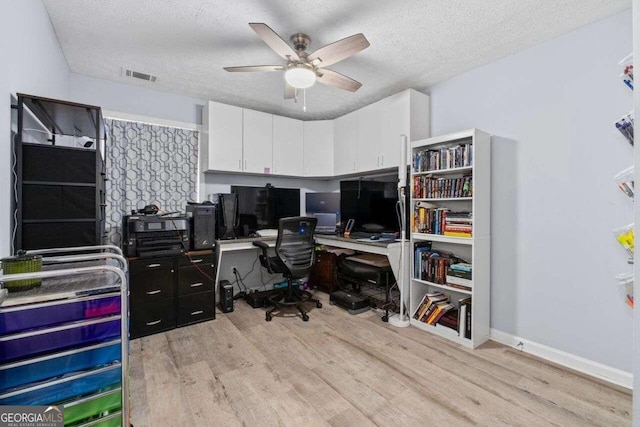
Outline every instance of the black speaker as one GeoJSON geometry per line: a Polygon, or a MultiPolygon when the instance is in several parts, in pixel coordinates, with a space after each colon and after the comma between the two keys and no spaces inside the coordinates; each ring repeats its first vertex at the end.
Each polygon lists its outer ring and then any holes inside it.
{"type": "Polygon", "coordinates": [[[236,229],[238,225],[238,195],[234,193],[223,194],[219,194],[217,210],[218,224],[217,239],[232,239],[237,237],[236,229]]]}
{"type": "Polygon", "coordinates": [[[190,219],[191,231],[191,250],[211,249],[215,246],[216,230],[216,206],[211,204],[189,204],[186,208],[187,215],[190,219]]]}
{"type": "Polygon", "coordinates": [[[219,283],[219,306],[220,310],[224,313],[232,312],[234,310],[233,289],[233,285],[227,280],[221,280],[219,283]]]}

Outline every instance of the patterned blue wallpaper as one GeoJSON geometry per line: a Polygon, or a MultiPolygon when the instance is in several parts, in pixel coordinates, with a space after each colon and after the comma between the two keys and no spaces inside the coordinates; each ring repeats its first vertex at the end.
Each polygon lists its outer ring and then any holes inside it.
{"type": "Polygon", "coordinates": [[[120,246],[122,237],[122,216],[134,209],[138,209],[150,204],[157,204],[163,212],[184,212],[187,201],[197,201],[197,168],[198,132],[192,130],[110,119],[105,120],[109,133],[109,138],[107,142],[106,223],[105,227],[110,243],[120,246]]]}

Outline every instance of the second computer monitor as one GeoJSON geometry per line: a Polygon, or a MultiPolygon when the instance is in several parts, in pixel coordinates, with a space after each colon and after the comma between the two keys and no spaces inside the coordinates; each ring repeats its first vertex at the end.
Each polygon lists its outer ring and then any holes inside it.
{"type": "Polygon", "coordinates": [[[340,208],[340,192],[320,192],[318,193],[307,193],[305,201],[306,209],[307,214],[320,213],[334,213],[339,214],[340,208]]]}

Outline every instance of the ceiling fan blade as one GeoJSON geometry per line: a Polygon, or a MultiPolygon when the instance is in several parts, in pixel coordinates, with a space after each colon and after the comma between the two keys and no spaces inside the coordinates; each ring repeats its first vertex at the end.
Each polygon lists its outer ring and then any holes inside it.
{"type": "Polygon", "coordinates": [[[284,99],[295,99],[296,97],[296,88],[286,83],[284,95],[284,99]]]}
{"type": "Polygon", "coordinates": [[[354,92],[358,90],[362,85],[362,83],[356,81],[344,75],[332,70],[325,69],[318,70],[317,80],[321,83],[327,85],[336,87],[347,91],[354,92]]]}
{"type": "Polygon", "coordinates": [[[224,67],[224,70],[231,72],[245,72],[268,71],[284,71],[286,67],[278,65],[261,65],[259,66],[244,66],[228,67],[224,67]]]}
{"type": "Polygon", "coordinates": [[[299,59],[296,51],[266,24],[262,23],[249,23],[250,27],[261,37],[266,44],[280,56],[287,61],[299,59]]]}
{"type": "Polygon", "coordinates": [[[320,48],[308,56],[308,59],[311,63],[319,68],[329,66],[345,59],[365,49],[371,45],[362,33],[359,33],[320,48]]]}

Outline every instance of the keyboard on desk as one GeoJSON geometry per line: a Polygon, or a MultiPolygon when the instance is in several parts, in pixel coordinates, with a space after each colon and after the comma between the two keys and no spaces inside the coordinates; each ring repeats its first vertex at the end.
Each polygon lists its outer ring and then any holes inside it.
{"type": "Polygon", "coordinates": [[[362,231],[357,231],[355,232],[351,232],[349,236],[350,238],[357,239],[369,239],[374,236],[379,236],[379,233],[366,232],[362,231]]]}
{"type": "Polygon", "coordinates": [[[256,233],[257,234],[261,237],[273,237],[273,238],[277,237],[278,233],[278,230],[276,229],[263,229],[261,230],[257,230],[256,233]]]}

